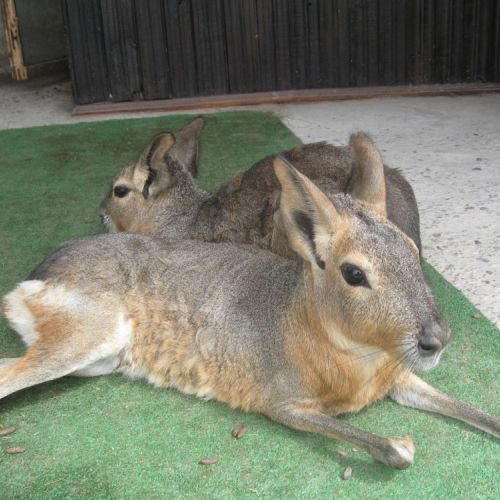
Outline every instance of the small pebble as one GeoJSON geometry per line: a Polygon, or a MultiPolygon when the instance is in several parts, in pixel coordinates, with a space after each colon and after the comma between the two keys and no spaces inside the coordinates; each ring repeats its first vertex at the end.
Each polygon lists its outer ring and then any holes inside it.
{"type": "Polygon", "coordinates": [[[214,457],[208,457],[199,461],[199,464],[204,465],[211,465],[216,464],[219,460],[218,458],[214,457]]]}
{"type": "Polygon", "coordinates": [[[21,446],[22,447],[11,447],[6,449],[6,452],[9,454],[15,454],[24,453],[26,450],[26,448],[21,446]]]}
{"type": "Polygon", "coordinates": [[[480,319],[481,318],[481,314],[479,313],[474,313],[472,316],[472,318],[476,319],[480,319]]]}
{"type": "Polygon", "coordinates": [[[244,424],[240,424],[232,430],[231,434],[233,438],[238,439],[242,438],[245,434],[247,430],[247,428],[244,424]]]}
{"type": "Polygon", "coordinates": [[[346,457],[347,456],[345,451],[341,450],[337,450],[337,453],[340,459],[345,459],[346,457]]]}
{"type": "Polygon", "coordinates": [[[342,475],[342,479],[345,480],[349,480],[352,476],[352,469],[351,467],[347,467],[344,471],[342,475]]]}
{"type": "Polygon", "coordinates": [[[17,428],[13,427],[6,427],[0,429],[0,437],[3,437],[11,434],[15,432],[17,428]]]}

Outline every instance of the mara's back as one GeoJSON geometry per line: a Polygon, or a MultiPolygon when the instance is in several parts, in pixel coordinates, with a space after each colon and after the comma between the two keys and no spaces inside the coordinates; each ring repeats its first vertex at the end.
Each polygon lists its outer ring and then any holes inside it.
{"type": "MultiPolygon", "coordinates": [[[[400,171],[384,165],[377,149],[365,134],[353,134],[349,146],[341,147],[322,142],[301,145],[282,153],[283,157],[296,167],[298,171],[314,182],[329,198],[344,192],[352,193],[360,182],[360,177],[371,177],[368,181],[382,183],[386,199],[387,217],[413,240],[421,252],[421,244],[418,208],[413,190],[400,171]],[[376,162],[369,164],[356,162],[357,150],[363,146],[371,148],[373,157],[378,157],[376,162]],[[381,172],[377,182],[372,179],[377,171],[381,172]]],[[[288,257],[292,256],[285,243],[280,241],[273,243],[273,238],[276,236],[273,217],[279,205],[279,184],[272,167],[276,154],[262,159],[240,175],[238,175],[225,184],[212,196],[204,200],[200,207],[192,236],[209,241],[234,241],[256,244],[288,257]]]]}
{"type": "Polygon", "coordinates": [[[185,391],[225,401],[232,406],[240,406],[258,411],[267,395],[262,389],[272,377],[292,379],[293,375],[288,369],[279,332],[279,323],[294,297],[294,290],[301,282],[301,265],[255,247],[221,243],[207,243],[191,240],[175,243],[138,234],[119,233],[89,237],[65,243],[31,273],[28,279],[66,288],[70,284],[109,311],[121,311],[133,320],[134,344],[132,359],[123,359],[120,366],[122,371],[133,373],[140,366],[147,366],[154,374],[148,378],[159,386],[174,385],[185,391]],[[244,388],[245,397],[227,393],[230,385],[244,388]],[[210,383],[202,384],[199,380],[204,372],[211,372],[210,383]],[[189,372],[194,379],[185,382],[189,372]]]}
{"type": "MultiPolygon", "coordinates": [[[[257,162],[242,174],[235,177],[219,188],[217,192],[203,203],[200,209],[197,226],[201,235],[212,241],[236,241],[256,244],[264,248],[270,248],[273,229],[273,216],[279,205],[279,183],[273,169],[273,163],[276,153],[257,162]]],[[[301,145],[285,152],[281,155],[295,165],[298,170],[309,178],[329,196],[342,192],[347,185],[351,169],[348,148],[341,148],[322,142],[309,144],[301,145]]]]}
{"type": "Polygon", "coordinates": [[[74,283],[90,293],[112,295],[120,298],[130,294],[145,297],[163,298],[165,309],[174,302],[185,305],[187,309],[197,311],[193,316],[207,317],[222,315],[216,319],[223,322],[232,314],[253,319],[265,325],[272,319],[265,310],[272,294],[276,299],[275,307],[277,314],[284,298],[297,285],[300,263],[291,262],[276,255],[248,245],[206,243],[195,240],[185,240],[181,242],[170,242],[161,238],[129,233],[119,234],[90,236],[64,243],[30,273],[27,280],[47,280],[53,283],[74,283]]]}

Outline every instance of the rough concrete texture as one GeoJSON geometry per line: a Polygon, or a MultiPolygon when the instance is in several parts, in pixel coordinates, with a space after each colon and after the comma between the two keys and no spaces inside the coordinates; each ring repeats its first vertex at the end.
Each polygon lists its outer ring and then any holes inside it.
{"type": "MultiPolygon", "coordinates": [[[[477,95],[479,96],[381,99],[258,107],[252,109],[273,110],[305,142],[324,140],[339,144],[346,144],[350,131],[361,130],[369,132],[381,150],[387,164],[400,168],[414,187],[420,208],[423,243],[425,257],[451,282],[466,294],[481,311],[498,325],[500,324],[500,217],[500,95],[477,95]]],[[[101,119],[147,116],[147,114],[124,114],[94,117],[71,118],[72,101],[70,83],[46,78],[41,80],[20,83],[0,82],[0,129],[101,119]]]]}

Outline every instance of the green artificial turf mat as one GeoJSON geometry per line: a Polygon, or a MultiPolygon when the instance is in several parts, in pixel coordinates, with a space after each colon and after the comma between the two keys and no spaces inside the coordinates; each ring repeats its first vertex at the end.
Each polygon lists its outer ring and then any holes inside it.
{"type": "MultiPolygon", "coordinates": [[[[394,471],[374,461],[368,454],[320,436],[294,432],[257,415],[231,410],[216,401],[207,402],[169,390],[157,390],[145,383],[116,376],[91,379],[62,379],[23,391],[0,401],[0,426],[16,426],[16,433],[0,438],[0,498],[201,498],[498,498],[500,487],[500,441],[466,425],[383,401],[345,419],[350,423],[385,436],[411,434],[418,448],[414,465],[405,471],[394,471]],[[249,428],[241,440],[231,438],[231,429],[242,422],[249,428]],[[213,466],[198,465],[200,458],[218,456],[219,462],[213,466]],[[4,451],[10,446],[26,446],[24,454],[10,455],[4,451]],[[340,476],[347,465],[353,468],[353,479],[344,482],[340,476]],[[344,450],[348,456],[341,460],[336,450],[344,450]]],[[[151,136],[162,129],[178,130],[193,117],[176,116],[0,131],[0,294],[4,294],[63,240],[101,231],[96,209],[112,178],[124,164],[134,161],[151,136]]],[[[425,271],[439,307],[456,335],[438,368],[422,377],[435,386],[492,414],[500,415],[498,330],[483,317],[472,317],[477,312],[470,302],[426,264],[425,271]]],[[[207,115],[202,138],[200,183],[211,190],[228,177],[267,154],[293,146],[299,142],[279,120],[268,113],[230,112],[207,115]]],[[[23,350],[17,335],[0,319],[0,357],[18,356],[23,350]]]]}

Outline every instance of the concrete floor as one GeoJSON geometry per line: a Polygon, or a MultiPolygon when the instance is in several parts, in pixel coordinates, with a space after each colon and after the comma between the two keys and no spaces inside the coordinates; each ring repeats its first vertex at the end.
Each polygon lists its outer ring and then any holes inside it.
{"type": "MultiPolygon", "coordinates": [[[[355,130],[364,130],[370,133],[381,150],[387,164],[400,168],[414,187],[420,209],[424,255],[443,275],[466,295],[488,317],[500,327],[500,95],[478,95],[480,96],[377,99],[370,100],[264,106],[254,108],[274,111],[305,142],[323,140],[343,144],[347,142],[349,133],[355,130]]],[[[124,114],[101,117],[74,118],[70,116],[72,105],[70,82],[48,78],[22,83],[13,83],[4,78],[0,83],[0,129],[103,119],[146,116],[151,114],[124,114]]]]}

